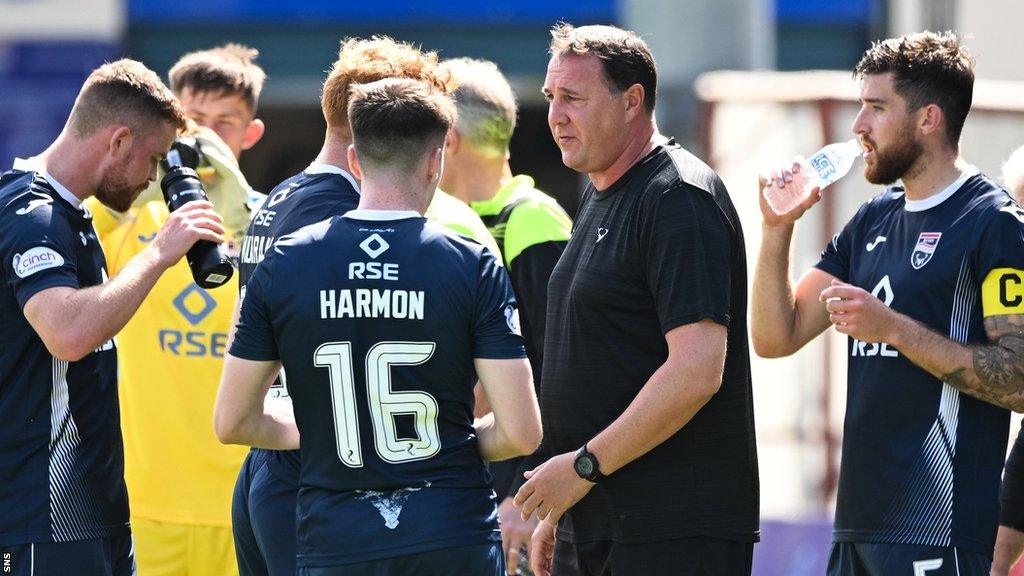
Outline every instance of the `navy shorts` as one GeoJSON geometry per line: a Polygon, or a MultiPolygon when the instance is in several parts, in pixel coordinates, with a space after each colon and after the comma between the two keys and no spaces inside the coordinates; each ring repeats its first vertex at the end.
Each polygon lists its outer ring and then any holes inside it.
{"type": "Polygon", "coordinates": [[[752,569],[753,543],[731,541],[706,537],[691,537],[670,540],[631,544],[603,541],[573,544],[561,541],[556,543],[552,568],[552,576],[750,576],[752,569]]]}
{"type": "Polygon", "coordinates": [[[893,544],[833,542],[827,572],[827,576],[866,576],[899,575],[904,574],[908,576],[990,576],[991,558],[976,552],[957,548],[893,544]]]}
{"type": "Polygon", "coordinates": [[[456,576],[505,576],[505,567],[501,543],[490,543],[477,545],[449,548],[379,560],[324,568],[299,568],[298,576],[414,576],[433,575],[456,576]]]}
{"type": "Polygon", "coordinates": [[[135,576],[136,570],[132,538],[129,534],[125,536],[68,542],[43,542],[0,547],[0,574],[15,576],[135,576]]]}
{"type": "Polygon", "coordinates": [[[298,486],[281,478],[272,471],[267,462],[267,451],[254,450],[249,453],[239,473],[232,500],[232,522],[236,553],[240,576],[294,576],[296,569],[297,537],[296,510],[298,486]]]}

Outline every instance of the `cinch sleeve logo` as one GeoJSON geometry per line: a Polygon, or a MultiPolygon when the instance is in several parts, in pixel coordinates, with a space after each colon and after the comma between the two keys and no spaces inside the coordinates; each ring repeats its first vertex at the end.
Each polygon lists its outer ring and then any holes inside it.
{"type": "Polygon", "coordinates": [[[1024,270],[1009,268],[1000,268],[991,270],[982,284],[982,293],[983,313],[985,317],[999,315],[1024,314],[1024,270]]]}
{"type": "Polygon", "coordinates": [[[16,254],[13,259],[13,268],[16,275],[22,278],[25,278],[39,271],[62,266],[65,262],[63,257],[55,251],[47,247],[40,246],[31,249],[21,254],[16,254]]]}

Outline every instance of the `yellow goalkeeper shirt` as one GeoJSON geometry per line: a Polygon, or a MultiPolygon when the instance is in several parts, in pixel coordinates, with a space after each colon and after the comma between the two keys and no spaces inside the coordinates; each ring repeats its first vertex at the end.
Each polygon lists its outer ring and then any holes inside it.
{"type": "MultiPolygon", "coordinates": [[[[119,391],[127,484],[132,516],[168,523],[229,527],[232,491],[241,464],[248,448],[220,445],[213,432],[212,415],[232,312],[238,294],[237,273],[226,285],[207,291],[196,286],[185,258],[165,272],[117,338],[119,353],[119,391]]],[[[152,201],[133,208],[125,215],[116,215],[94,201],[89,205],[105,251],[109,272],[112,277],[151,242],[169,214],[163,201],[152,201]]]]}

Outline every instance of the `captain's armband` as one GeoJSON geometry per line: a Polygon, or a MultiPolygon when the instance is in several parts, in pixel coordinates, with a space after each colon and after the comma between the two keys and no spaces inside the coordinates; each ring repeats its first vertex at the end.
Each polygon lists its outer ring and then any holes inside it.
{"type": "Polygon", "coordinates": [[[983,317],[1024,314],[1024,270],[1012,268],[997,268],[990,271],[983,282],[981,292],[983,317]]]}

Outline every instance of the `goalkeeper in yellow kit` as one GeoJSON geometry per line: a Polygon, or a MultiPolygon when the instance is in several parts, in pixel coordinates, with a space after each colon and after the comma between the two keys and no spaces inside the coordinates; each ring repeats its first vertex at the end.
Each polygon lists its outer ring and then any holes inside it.
{"type": "MultiPolygon", "coordinates": [[[[197,286],[184,259],[165,273],[118,337],[121,418],[125,447],[125,474],[131,501],[131,515],[139,573],[149,576],[238,574],[231,530],[231,493],[247,449],[219,444],[210,424],[232,312],[238,295],[237,274],[227,285],[208,291],[197,286]]],[[[249,222],[251,190],[238,169],[237,157],[261,139],[265,126],[254,116],[265,73],[254,61],[257,52],[244,46],[230,45],[184,55],[170,71],[170,86],[197,127],[193,130],[207,164],[198,170],[215,208],[224,218],[229,240],[238,243],[249,222]]],[[[155,182],[125,214],[115,213],[97,203],[90,204],[112,276],[151,241],[169,214],[155,182]]]]}

